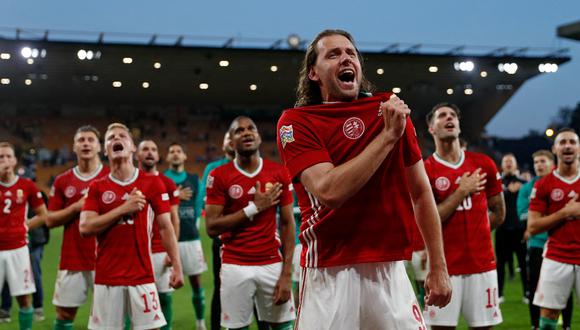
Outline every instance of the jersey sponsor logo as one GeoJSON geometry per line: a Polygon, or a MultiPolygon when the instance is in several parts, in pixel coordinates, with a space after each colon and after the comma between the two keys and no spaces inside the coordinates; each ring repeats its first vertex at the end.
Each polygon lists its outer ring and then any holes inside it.
{"type": "Polygon", "coordinates": [[[235,199],[239,199],[243,194],[243,190],[241,186],[236,184],[229,187],[231,188],[228,189],[228,193],[231,198],[235,199]]]}
{"type": "Polygon", "coordinates": [[[284,149],[286,145],[287,144],[295,141],[293,134],[293,129],[292,125],[287,125],[289,126],[281,126],[281,127],[279,131],[281,143],[284,149]]]}
{"type": "Polygon", "coordinates": [[[161,196],[161,199],[164,201],[168,201],[169,199],[169,195],[167,193],[163,193],[161,196]]]}
{"type": "Polygon", "coordinates": [[[72,186],[68,186],[65,190],[65,192],[64,193],[67,198],[72,198],[76,193],[76,188],[72,186]]]}
{"type": "Polygon", "coordinates": [[[556,201],[561,201],[564,197],[564,193],[562,189],[557,188],[553,190],[552,191],[550,195],[552,200],[558,202],[556,201]]]}
{"type": "Polygon", "coordinates": [[[209,188],[213,188],[214,181],[214,177],[211,175],[209,175],[206,182],[206,186],[209,188]]]}
{"type": "Polygon", "coordinates": [[[356,117],[352,117],[348,119],[347,119],[343,125],[343,132],[346,137],[350,139],[356,139],[360,138],[363,134],[365,130],[365,126],[363,121],[360,119],[356,117]]]}
{"type": "Polygon", "coordinates": [[[116,194],[112,191],[105,191],[102,195],[102,197],[101,198],[103,203],[108,204],[112,203],[116,198],[116,194]]]}
{"type": "Polygon", "coordinates": [[[436,179],[435,184],[436,189],[442,191],[447,191],[450,187],[450,182],[448,178],[446,177],[440,177],[436,179]]]}

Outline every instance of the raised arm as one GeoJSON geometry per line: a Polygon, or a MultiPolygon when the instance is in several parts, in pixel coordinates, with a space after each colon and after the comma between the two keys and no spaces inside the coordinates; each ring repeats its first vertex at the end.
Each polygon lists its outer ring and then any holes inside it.
{"type": "Polygon", "coordinates": [[[437,205],[437,210],[442,223],[448,220],[465,198],[472,194],[485,189],[485,185],[487,181],[485,178],[488,173],[481,173],[481,169],[479,168],[472,174],[468,172],[463,174],[459,182],[458,188],[449,196],[443,201],[437,205]]]}
{"type": "Polygon", "coordinates": [[[281,193],[282,184],[278,183],[274,184],[273,188],[265,192],[261,192],[261,186],[260,182],[257,182],[256,187],[256,192],[254,196],[254,201],[246,207],[231,214],[223,215],[224,205],[207,204],[205,205],[206,216],[205,220],[207,233],[212,239],[225,232],[230,231],[236,228],[241,224],[252,220],[254,215],[268,208],[278,204],[281,193]]]}
{"type": "Polygon", "coordinates": [[[146,203],[145,198],[135,187],[124,203],[108,212],[101,215],[94,211],[82,211],[80,215],[80,221],[79,230],[81,235],[85,236],[96,235],[104,231],[121,218],[122,216],[132,214],[142,210],[146,203]]]}
{"type": "Polygon", "coordinates": [[[48,214],[46,224],[49,228],[57,227],[65,224],[73,220],[79,216],[81,210],[86,197],[83,197],[76,202],[72,204],[65,208],[59,210],[49,211],[48,214]]]}
{"type": "Polygon", "coordinates": [[[324,205],[331,208],[338,208],[347,200],[359,191],[366,184],[382,163],[404,132],[406,124],[406,116],[410,114],[410,110],[406,104],[394,95],[390,100],[380,105],[385,127],[360,154],[343,164],[336,166],[328,162],[316,164],[302,171],[300,180],[307,190],[311,193],[324,205]]]}
{"type": "Polygon", "coordinates": [[[530,210],[528,213],[528,224],[527,230],[533,235],[547,231],[559,224],[559,223],[568,219],[572,219],[580,217],[580,202],[577,201],[579,195],[575,195],[563,208],[549,215],[545,215],[539,212],[530,210]]]}
{"type": "Polygon", "coordinates": [[[426,296],[426,304],[442,307],[447,305],[451,298],[451,287],[443,249],[443,244],[440,220],[437,211],[436,205],[422,160],[420,160],[412,166],[406,168],[406,175],[410,190],[416,221],[425,243],[428,255],[430,268],[425,282],[426,296]]]}

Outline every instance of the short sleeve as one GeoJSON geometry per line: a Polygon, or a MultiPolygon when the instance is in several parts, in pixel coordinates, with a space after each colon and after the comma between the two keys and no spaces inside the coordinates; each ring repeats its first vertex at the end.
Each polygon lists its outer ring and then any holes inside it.
{"type": "Polygon", "coordinates": [[[206,205],[225,205],[225,192],[223,188],[222,180],[217,169],[212,170],[207,177],[206,184],[206,205]]]}
{"type": "Polygon", "coordinates": [[[179,199],[179,191],[177,188],[176,184],[170,179],[166,177],[165,176],[164,181],[166,188],[166,190],[169,196],[169,202],[171,206],[178,205],[179,205],[180,200],[179,199]]]}
{"type": "Polygon", "coordinates": [[[538,212],[542,214],[547,214],[548,205],[547,201],[549,197],[547,192],[546,185],[544,180],[539,180],[535,183],[530,196],[530,201],[529,210],[532,211],[538,212]]]}
{"type": "Polygon", "coordinates": [[[34,184],[34,183],[30,182],[28,188],[28,202],[31,208],[35,209],[39,207],[44,204],[44,202],[42,194],[39,190],[34,184]]]}
{"type": "Polygon", "coordinates": [[[331,158],[320,137],[314,131],[317,127],[308,127],[304,120],[297,120],[298,116],[291,112],[295,110],[288,110],[282,114],[278,124],[278,130],[277,141],[280,154],[284,164],[287,168],[292,178],[296,177],[304,170],[316,164],[326,162],[332,162],[331,158]]]}
{"type": "Polygon", "coordinates": [[[406,122],[403,144],[403,151],[405,166],[409,167],[415,164],[422,159],[421,151],[417,140],[417,136],[415,128],[411,121],[410,116],[408,116],[406,122]]]}
{"type": "Polygon", "coordinates": [[[63,191],[61,186],[61,182],[60,177],[57,177],[54,182],[49,194],[48,209],[48,210],[52,211],[59,210],[63,209],[65,204],[65,199],[63,191]]]}
{"type": "Polygon", "coordinates": [[[148,193],[147,198],[156,216],[170,211],[170,197],[165,184],[163,182],[159,177],[152,177],[152,183],[148,193]]]}
{"type": "Polygon", "coordinates": [[[485,156],[484,162],[482,170],[484,170],[487,175],[486,176],[487,182],[485,188],[486,194],[488,198],[497,195],[503,191],[501,175],[498,170],[494,162],[489,157],[485,156]]]}
{"type": "Polygon", "coordinates": [[[96,182],[91,182],[89,186],[85,202],[84,203],[82,209],[82,211],[92,211],[96,212],[100,214],[98,186],[96,182]]]}
{"type": "Polygon", "coordinates": [[[282,168],[280,172],[280,177],[281,175],[280,182],[281,182],[283,186],[282,188],[282,192],[280,200],[280,204],[281,206],[285,206],[291,204],[293,204],[293,187],[289,174],[285,168],[282,168]]]}

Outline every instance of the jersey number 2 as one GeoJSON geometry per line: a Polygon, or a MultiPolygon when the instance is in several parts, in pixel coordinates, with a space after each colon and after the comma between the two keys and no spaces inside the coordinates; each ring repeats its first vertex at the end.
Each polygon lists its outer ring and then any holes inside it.
{"type": "Polygon", "coordinates": [[[10,209],[12,202],[10,199],[5,199],[5,205],[3,209],[3,213],[6,214],[10,214],[10,209]]]}

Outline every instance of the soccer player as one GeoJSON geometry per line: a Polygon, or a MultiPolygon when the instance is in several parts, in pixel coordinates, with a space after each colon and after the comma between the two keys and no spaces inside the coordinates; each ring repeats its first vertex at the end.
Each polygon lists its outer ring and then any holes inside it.
{"type": "Polygon", "coordinates": [[[540,329],[556,329],[560,311],[565,308],[569,296],[574,285],[577,296],[580,298],[580,273],[578,269],[580,265],[580,213],[580,203],[577,196],[580,192],[579,153],[579,139],[577,134],[574,130],[566,128],[559,131],[555,138],[552,150],[557,158],[557,169],[539,179],[535,184],[530,196],[530,203],[528,215],[528,231],[531,236],[548,230],[548,240],[546,245],[538,283],[534,297],[533,303],[541,308],[539,325],[540,329]]]}
{"type": "Polygon", "coordinates": [[[48,210],[47,224],[50,229],[63,225],[64,229],[58,273],[52,302],[56,309],[55,330],[71,329],[78,307],[86,302],[89,290],[93,289],[95,262],[96,242],[94,237],[82,237],[79,232],[79,218],[81,209],[85,200],[87,191],[90,183],[106,176],[110,172],[100,161],[101,148],[99,131],[91,126],[82,126],[77,129],[73,139],[73,150],[77,158],[77,165],[56,177],[50,192],[48,210]]]}
{"type": "MultiPolygon", "coordinates": [[[[529,276],[528,286],[529,288],[529,306],[532,330],[539,329],[540,308],[533,304],[533,297],[536,290],[543,258],[544,247],[548,238],[548,233],[544,232],[534,235],[530,235],[527,231],[524,236],[528,244],[527,253],[529,276]]],[[[517,202],[518,215],[521,221],[527,221],[530,195],[534,185],[538,179],[551,173],[554,168],[554,156],[549,150],[538,150],[532,154],[534,170],[537,176],[527,183],[522,186],[518,193],[517,202]]],[[[566,307],[562,312],[563,316],[563,329],[570,329],[571,323],[573,300],[570,294],[566,307]]]]}
{"type": "Polygon", "coordinates": [[[504,301],[503,292],[505,277],[505,265],[512,262],[514,252],[517,258],[521,277],[524,303],[529,303],[528,298],[527,272],[526,255],[526,244],[524,238],[524,233],[526,230],[526,223],[521,221],[517,214],[517,199],[518,191],[525,182],[519,176],[518,164],[514,154],[508,153],[502,156],[501,164],[503,189],[506,208],[506,214],[504,223],[495,230],[495,247],[497,262],[498,288],[500,302],[504,301]]]}
{"type": "Polygon", "coordinates": [[[416,218],[427,246],[430,260],[430,272],[426,280],[426,303],[443,306],[448,303],[451,293],[442,246],[440,223],[423,164],[408,106],[392,93],[366,94],[370,86],[363,74],[362,59],[350,34],[341,30],[326,30],[318,34],[308,47],[300,73],[296,108],[284,111],[278,123],[278,148],[295,186],[302,214],[301,242],[303,246],[301,262],[303,269],[297,329],[403,329],[425,327],[419,306],[402,261],[411,257],[412,222],[416,218]]]}
{"type": "Polygon", "coordinates": [[[47,210],[40,192],[31,180],[21,178],[14,173],[17,162],[13,145],[7,142],[0,142],[0,272],[0,292],[7,281],[11,295],[15,297],[20,307],[19,316],[19,323],[20,329],[32,329],[33,313],[31,294],[36,291],[31,267],[29,252],[27,245],[27,231],[42,226],[46,221],[47,210]],[[32,219],[27,219],[27,208],[32,207],[36,214],[32,219]]]}
{"type": "MultiPolygon", "coordinates": [[[[153,233],[151,247],[153,266],[155,277],[155,282],[159,295],[161,308],[167,322],[166,326],[162,327],[162,330],[168,330],[172,329],[173,312],[172,307],[172,294],[173,289],[170,285],[171,266],[170,261],[161,241],[157,223],[153,222],[153,233]]],[[[159,177],[163,182],[166,188],[165,192],[169,195],[171,208],[171,223],[175,233],[175,237],[179,237],[179,218],[178,214],[179,196],[179,192],[174,182],[163,174],[157,171],[157,164],[159,160],[158,148],[155,142],[151,140],[144,140],[139,143],[137,150],[137,158],[139,165],[139,169],[146,173],[159,177]]]]}
{"type": "Polygon", "coordinates": [[[250,118],[242,116],[234,119],[230,127],[230,134],[236,155],[234,161],[212,170],[207,180],[206,229],[210,237],[221,235],[222,242],[221,295],[222,314],[221,325],[229,329],[248,329],[251,322],[254,303],[256,304],[259,319],[269,323],[273,330],[292,330],[295,313],[291,292],[292,255],[294,246],[294,220],[292,214],[292,198],[291,185],[287,172],[281,165],[261,158],[259,152],[261,141],[256,125],[250,118]],[[280,209],[280,234],[277,233],[276,212],[278,205],[280,209]]]}
{"type": "Polygon", "coordinates": [[[188,276],[192,289],[192,296],[191,300],[194,308],[197,320],[196,325],[197,330],[206,330],[204,318],[205,312],[205,293],[204,289],[201,285],[201,274],[207,270],[207,265],[204,256],[200,239],[197,220],[199,215],[196,212],[196,197],[199,192],[199,180],[197,175],[185,172],[185,163],[187,156],[182,145],[173,142],[169,147],[167,156],[166,158],[169,164],[169,169],[163,173],[175,182],[178,187],[180,200],[179,209],[180,228],[178,245],[184,274],[188,276]]]}
{"type": "Polygon", "coordinates": [[[133,166],[133,155],[136,149],[129,130],[124,124],[114,123],[109,126],[105,135],[105,150],[112,172],[106,177],[91,183],[80,216],[80,235],[97,235],[97,246],[94,293],[89,324],[89,329],[123,329],[125,315],[129,315],[134,329],[157,329],[166,324],[163,314],[159,309],[159,299],[155,283],[150,251],[150,242],[152,222],[157,222],[162,241],[173,267],[170,279],[171,286],[176,289],[184,284],[176,239],[171,224],[169,198],[162,181],[158,177],[146,174],[133,166]]]}
{"type": "Polygon", "coordinates": [[[460,127],[460,110],[456,105],[448,103],[439,103],[426,115],[428,129],[434,139],[436,150],[425,162],[425,166],[437,205],[443,228],[444,249],[453,290],[453,294],[450,304],[443,308],[428,306],[425,312],[427,323],[433,330],[455,328],[461,312],[471,329],[488,329],[502,322],[502,315],[499,307],[497,273],[490,232],[504,221],[505,211],[501,177],[494,162],[486,155],[462,150],[459,143],[460,127]]]}
{"type": "MultiPolygon", "coordinates": [[[[221,314],[220,289],[221,285],[220,283],[221,255],[221,249],[222,243],[218,235],[212,239],[212,264],[214,280],[214,288],[211,305],[211,330],[221,330],[220,322],[221,314]]],[[[196,206],[199,211],[195,213],[201,216],[201,210],[205,209],[206,186],[207,178],[212,170],[231,161],[235,156],[235,152],[231,146],[231,139],[228,131],[226,132],[223,139],[222,150],[224,153],[224,158],[209,163],[205,168],[200,185],[196,206]]]]}

